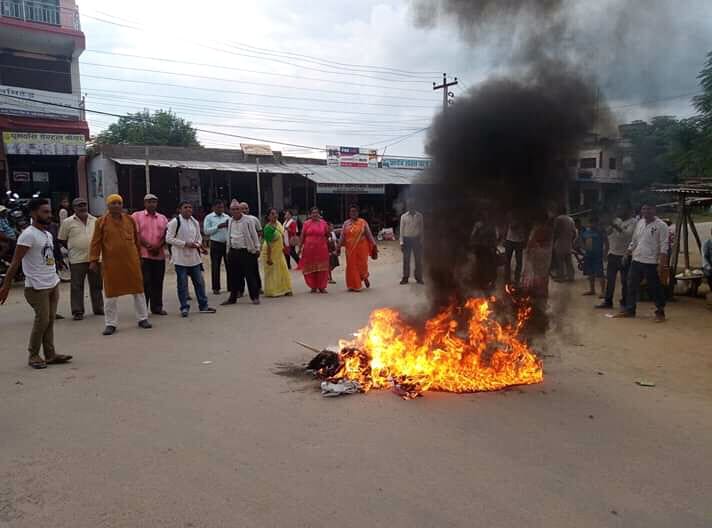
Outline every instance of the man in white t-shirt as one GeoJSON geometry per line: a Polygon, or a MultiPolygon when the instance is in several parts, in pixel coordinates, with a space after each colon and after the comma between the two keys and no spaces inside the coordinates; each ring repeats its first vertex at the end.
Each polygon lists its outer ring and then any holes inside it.
{"type": "Polygon", "coordinates": [[[641,280],[645,278],[650,297],[654,300],[656,308],[655,315],[656,322],[663,322],[665,318],[665,310],[666,299],[663,284],[667,285],[669,280],[668,254],[669,248],[669,229],[666,223],[656,216],[656,208],[654,204],[644,204],[641,209],[641,219],[637,222],[627,254],[631,257],[626,307],[619,313],[617,317],[635,317],[641,280]]]}
{"type": "Polygon", "coordinates": [[[620,306],[624,308],[627,304],[628,274],[630,263],[626,257],[638,219],[632,217],[632,208],[630,204],[622,204],[618,210],[618,215],[612,222],[607,232],[609,244],[609,249],[606,267],[607,273],[605,299],[595,308],[608,309],[613,307],[613,300],[617,278],[620,273],[621,291],[620,306]]]}
{"type": "Polygon", "coordinates": [[[68,363],[73,356],[56,354],[53,331],[56,311],[59,298],[59,282],[54,255],[54,242],[52,236],[47,230],[52,221],[52,211],[47,199],[33,199],[29,205],[32,218],[32,225],[25,229],[18,238],[16,250],[10,267],[0,290],[0,304],[4,304],[9,294],[11,284],[21,264],[25,277],[25,298],[36,313],[28,347],[29,353],[29,366],[36,369],[44,369],[49,364],[68,363]],[[44,359],[39,355],[42,346],[44,354],[44,359]]]}

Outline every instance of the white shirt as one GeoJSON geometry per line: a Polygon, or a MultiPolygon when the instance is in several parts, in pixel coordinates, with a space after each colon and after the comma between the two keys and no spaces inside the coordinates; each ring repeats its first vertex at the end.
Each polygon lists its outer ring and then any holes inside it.
{"type": "Polygon", "coordinates": [[[652,222],[648,223],[642,218],[637,222],[629,248],[634,261],[647,264],[657,264],[661,254],[667,254],[669,249],[669,228],[665,223],[657,217],[652,222]]]}
{"type": "Polygon", "coordinates": [[[254,220],[258,220],[254,217],[251,217],[247,215],[243,215],[238,221],[231,218],[228,222],[228,249],[245,249],[254,254],[259,253],[260,249],[260,244],[254,220]]]}
{"type": "Polygon", "coordinates": [[[202,259],[201,254],[197,248],[192,248],[186,247],[186,244],[191,242],[201,244],[202,238],[198,221],[191,216],[188,220],[180,215],[180,226],[178,229],[178,217],[174,218],[167,224],[166,237],[166,243],[172,246],[171,250],[172,260],[175,265],[188,267],[192,267],[202,264],[202,259]]]}
{"type": "Polygon", "coordinates": [[[262,225],[259,219],[256,217],[252,215],[242,215],[245,217],[249,219],[254,223],[255,229],[258,233],[262,231],[262,225]]]}
{"type": "Polygon", "coordinates": [[[637,220],[632,217],[624,221],[617,217],[613,222],[613,226],[616,226],[608,230],[609,248],[609,253],[618,256],[624,256],[629,248],[635,228],[636,228],[637,220]]]}
{"type": "Polygon", "coordinates": [[[414,213],[407,212],[401,215],[400,224],[400,238],[402,243],[404,238],[421,238],[423,235],[423,216],[419,211],[414,213]]]}
{"type": "Polygon", "coordinates": [[[69,260],[70,264],[89,263],[90,246],[95,227],[96,219],[93,215],[87,215],[87,219],[86,224],[79,219],[76,215],[72,215],[61,224],[58,235],[59,240],[66,241],[69,252],[69,260]]]}
{"type": "Polygon", "coordinates": [[[25,286],[38,290],[53,289],[60,281],[56,268],[52,235],[48,231],[39,229],[33,226],[29,226],[18,236],[17,246],[24,246],[29,248],[22,260],[22,268],[25,275],[25,286]]]}

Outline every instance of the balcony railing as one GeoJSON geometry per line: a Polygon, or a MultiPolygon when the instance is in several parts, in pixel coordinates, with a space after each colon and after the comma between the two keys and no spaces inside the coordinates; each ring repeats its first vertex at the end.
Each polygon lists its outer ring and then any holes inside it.
{"type": "Polygon", "coordinates": [[[4,17],[17,19],[28,22],[37,23],[61,27],[65,27],[79,31],[80,29],[79,14],[77,9],[60,7],[57,3],[35,0],[0,0],[0,16],[4,17]]]}

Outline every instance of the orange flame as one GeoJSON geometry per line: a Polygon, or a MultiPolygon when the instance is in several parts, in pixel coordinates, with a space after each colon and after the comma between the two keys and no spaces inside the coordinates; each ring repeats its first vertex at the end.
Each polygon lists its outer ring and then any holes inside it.
{"type": "Polygon", "coordinates": [[[491,307],[492,299],[471,298],[460,308],[452,306],[425,322],[423,331],[419,332],[412,326],[403,321],[398,311],[388,308],[375,310],[371,315],[368,326],[357,333],[354,340],[339,343],[344,366],[332,379],[344,379],[358,382],[364,390],[398,387],[403,398],[414,397],[427,390],[455,392],[459,393],[496,390],[515,385],[540,383],[543,379],[542,363],[534,353],[518,336],[531,312],[529,305],[519,307],[515,323],[504,326],[494,318],[491,307]],[[463,315],[466,319],[466,324],[459,323],[463,315]]]}

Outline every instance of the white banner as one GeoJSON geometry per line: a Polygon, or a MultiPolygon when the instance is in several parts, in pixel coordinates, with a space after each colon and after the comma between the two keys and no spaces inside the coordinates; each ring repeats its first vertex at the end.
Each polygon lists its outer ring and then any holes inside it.
{"type": "Polygon", "coordinates": [[[5,151],[7,155],[50,155],[79,156],[86,155],[86,140],[84,136],[80,134],[54,134],[27,132],[3,132],[3,142],[5,145],[5,151]]]}
{"type": "Polygon", "coordinates": [[[78,95],[0,85],[0,114],[34,117],[43,117],[55,119],[67,119],[78,120],[81,116],[80,110],[76,109],[80,106],[80,96],[78,95]],[[48,102],[53,104],[43,104],[42,101],[48,102]]]}

